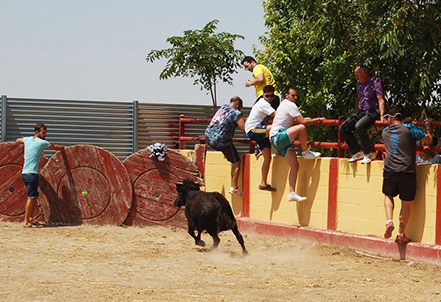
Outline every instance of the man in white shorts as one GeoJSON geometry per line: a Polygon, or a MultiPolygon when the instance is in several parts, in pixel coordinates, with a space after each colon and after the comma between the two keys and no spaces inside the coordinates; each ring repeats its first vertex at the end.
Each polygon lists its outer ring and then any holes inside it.
{"type": "Polygon", "coordinates": [[[305,159],[315,159],[322,154],[318,152],[313,152],[308,149],[307,134],[306,126],[313,124],[325,119],[323,117],[310,119],[309,117],[304,118],[301,114],[295,102],[298,100],[298,90],[293,86],[288,86],[285,91],[285,100],[283,100],[277,109],[270,132],[270,136],[271,142],[274,148],[283,153],[290,167],[289,182],[289,193],[287,197],[288,201],[305,201],[307,197],[302,197],[295,192],[295,188],[296,184],[299,165],[297,158],[297,154],[292,143],[297,137],[300,142],[302,150],[302,157],[305,159]]]}

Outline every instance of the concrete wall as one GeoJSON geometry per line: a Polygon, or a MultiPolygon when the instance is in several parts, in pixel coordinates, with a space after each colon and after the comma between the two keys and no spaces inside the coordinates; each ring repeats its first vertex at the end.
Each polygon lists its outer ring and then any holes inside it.
{"type": "MultiPolygon", "coordinates": [[[[263,159],[250,154],[243,155],[240,181],[243,185],[244,196],[242,198],[228,194],[230,186],[230,165],[220,152],[209,151],[206,156],[205,169],[206,191],[219,191],[230,201],[235,215],[265,222],[280,223],[348,233],[383,238],[386,219],[383,204],[382,183],[383,161],[376,161],[364,166],[360,162],[349,164],[347,159],[325,158],[314,160],[304,160],[299,157],[300,167],[297,184],[297,192],[308,198],[306,202],[298,203],[287,201],[289,168],[283,156],[274,156],[267,181],[276,188],[277,192],[262,191],[258,189],[261,175],[260,171],[263,159]]],[[[437,180],[438,165],[418,165],[417,170],[418,187],[416,199],[412,204],[412,211],[406,231],[406,235],[416,242],[431,244],[436,244],[437,180]]],[[[398,227],[398,217],[401,203],[396,197],[396,208],[394,214],[394,222],[398,227]]]]}

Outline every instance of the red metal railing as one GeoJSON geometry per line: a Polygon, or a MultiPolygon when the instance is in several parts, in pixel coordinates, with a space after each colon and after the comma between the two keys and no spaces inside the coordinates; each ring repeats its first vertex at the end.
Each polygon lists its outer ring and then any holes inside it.
{"type": "MultiPolygon", "coordinates": [[[[309,144],[311,147],[324,148],[330,148],[337,149],[338,157],[344,157],[344,150],[349,148],[344,141],[339,129],[345,120],[342,118],[337,119],[325,119],[314,125],[319,126],[338,126],[338,142],[320,142],[310,141],[309,144]]],[[[184,142],[197,141],[201,143],[205,143],[205,137],[185,137],[185,124],[209,124],[212,119],[197,119],[187,118],[183,115],[179,115],[179,149],[184,149],[184,142]]],[[[250,153],[254,152],[255,142],[245,138],[234,138],[233,141],[239,143],[249,144],[250,148],[250,153]]],[[[389,126],[387,122],[376,121],[374,126],[380,126],[384,127],[389,126]]],[[[374,144],[374,150],[383,150],[385,149],[383,144],[374,144]]],[[[441,127],[441,121],[432,121],[432,127],[441,127]]],[[[425,122],[413,121],[412,123],[418,126],[425,126],[425,122]]],[[[441,152],[441,147],[431,147],[430,151],[441,152]]],[[[295,140],[294,145],[296,146],[300,146],[300,142],[295,140]]],[[[421,150],[420,146],[418,149],[421,150]]]]}

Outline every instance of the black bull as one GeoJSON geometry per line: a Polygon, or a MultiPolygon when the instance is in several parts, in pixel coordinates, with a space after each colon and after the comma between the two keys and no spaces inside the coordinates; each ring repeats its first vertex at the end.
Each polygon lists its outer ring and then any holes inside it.
{"type": "Polygon", "coordinates": [[[205,242],[201,238],[201,233],[205,230],[212,236],[213,242],[212,249],[216,248],[219,244],[220,240],[218,236],[219,232],[231,229],[235,235],[242,248],[243,254],[247,253],[242,235],[238,230],[236,221],[230,205],[223,195],[217,192],[206,192],[200,191],[200,185],[186,178],[182,184],[176,184],[178,196],[174,204],[176,206],[185,206],[185,213],[188,223],[188,232],[195,240],[195,244],[201,246],[205,246],[205,242]],[[195,233],[196,229],[198,233],[196,237],[195,233]]]}

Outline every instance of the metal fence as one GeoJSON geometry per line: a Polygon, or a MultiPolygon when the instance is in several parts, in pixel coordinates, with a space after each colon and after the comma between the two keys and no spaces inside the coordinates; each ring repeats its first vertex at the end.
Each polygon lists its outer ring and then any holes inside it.
{"type": "MultiPolygon", "coordinates": [[[[48,126],[48,139],[51,143],[66,145],[89,144],[101,147],[111,152],[121,160],[123,160],[134,152],[157,142],[164,143],[170,148],[178,149],[179,125],[179,116],[182,114],[190,118],[211,118],[213,114],[213,106],[138,103],[138,101],[128,102],[117,102],[73,100],[61,100],[10,98],[4,95],[1,97],[0,116],[0,128],[1,142],[12,141],[19,137],[30,136],[34,134],[33,128],[36,123],[41,122],[48,126]]],[[[193,136],[199,136],[204,135],[206,125],[193,125],[186,128],[186,134],[193,136]]],[[[246,138],[246,135],[237,131],[236,137],[246,138]]],[[[246,152],[247,146],[238,146],[239,151],[246,152]]],[[[248,115],[250,108],[243,108],[244,116],[248,115]]],[[[193,148],[194,143],[185,143],[186,148],[193,148]]],[[[53,151],[45,151],[46,155],[51,156],[53,151]]]]}

